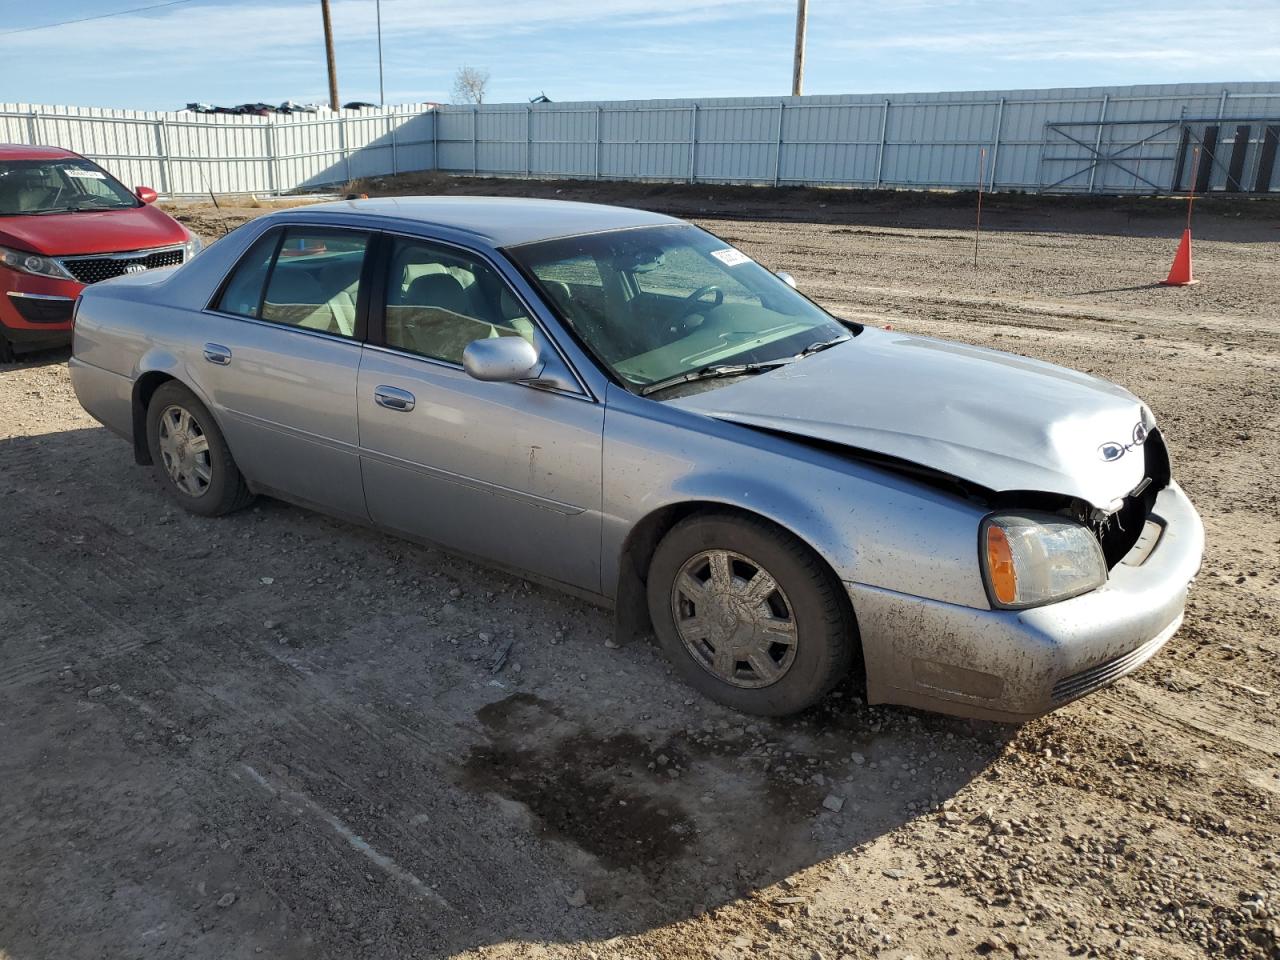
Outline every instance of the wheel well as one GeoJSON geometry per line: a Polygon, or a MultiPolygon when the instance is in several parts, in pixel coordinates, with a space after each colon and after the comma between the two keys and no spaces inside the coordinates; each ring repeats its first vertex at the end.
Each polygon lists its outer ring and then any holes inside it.
{"type": "MultiPolygon", "coordinates": [[[[688,517],[703,513],[735,514],[768,524],[798,539],[812,550],[805,540],[769,518],[742,508],[711,501],[694,501],[664,507],[646,516],[634,526],[623,546],[619,560],[618,580],[615,598],[615,629],[619,643],[640,638],[652,632],[652,624],[648,610],[646,587],[649,564],[658,544],[669,530],[688,517]]],[[[845,590],[840,589],[839,594],[851,623],[856,624],[856,614],[845,590]]],[[[828,562],[818,554],[818,558],[838,585],[840,579],[828,562]]],[[[862,653],[859,648],[854,655],[860,664],[862,653]]]]}
{"type": "Polygon", "coordinates": [[[146,427],[147,411],[152,397],[157,389],[165,382],[177,379],[168,374],[156,371],[151,371],[140,376],[133,387],[132,412],[132,433],[135,461],[138,465],[150,465],[152,460],[149,448],[146,427]]]}

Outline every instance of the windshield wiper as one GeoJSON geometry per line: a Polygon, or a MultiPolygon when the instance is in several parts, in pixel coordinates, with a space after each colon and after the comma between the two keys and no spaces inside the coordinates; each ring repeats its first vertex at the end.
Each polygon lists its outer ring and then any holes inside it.
{"type": "Polygon", "coordinates": [[[748,375],[764,372],[790,363],[795,358],[784,358],[765,362],[711,365],[648,384],[639,391],[641,396],[646,396],[659,391],[682,384],[699,380],[748,375]]]}
{"type": "Polygon", "coordinates": [[[20,211],[13,215],[50,215],[120,209],[125,207],[118,205],[90,205],[88,206],[76,206],[34,209],[34,210],[20,211]]]}
{"type": "Polygon", "coordinates": [[[843,334],[827,341],[818,341],[813,343],[808,346],[797,355],[797,358],[807,356],[821,351],[845,342],[853,338],[848,334],[843,334]]]}

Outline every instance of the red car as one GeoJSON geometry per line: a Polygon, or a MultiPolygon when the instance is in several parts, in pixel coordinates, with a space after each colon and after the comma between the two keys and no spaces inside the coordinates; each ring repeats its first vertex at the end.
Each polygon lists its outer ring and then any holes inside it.
{"type": "Polygon", "coordinates": [[[74,302],[84,286],[127,273],[180,264],[193,257],[201,242],[166,213],[150,205],[158,194],[147,186],[130,190],[96,164],[72,152],[55,147],[0,145],[0,362],[13,361],[15,346],[42,348],[70,342],[74,302]]]}

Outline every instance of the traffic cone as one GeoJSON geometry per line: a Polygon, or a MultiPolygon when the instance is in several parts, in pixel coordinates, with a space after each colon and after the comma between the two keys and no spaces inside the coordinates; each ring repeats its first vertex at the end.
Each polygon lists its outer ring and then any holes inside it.
{"type": "Polygon", "coordinates": [[[1188,226],[1184,231],[1167,279],[1162,281],[1162,285],[1175,286],[1193,285],[1199,282],[1193,278],[1191,240],[1191,231],[1188,226]]]}

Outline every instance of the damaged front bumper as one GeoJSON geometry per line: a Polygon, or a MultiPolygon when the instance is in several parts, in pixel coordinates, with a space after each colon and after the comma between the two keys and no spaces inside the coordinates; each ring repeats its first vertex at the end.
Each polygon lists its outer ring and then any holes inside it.
{"type": "Polygon", "coordinates": [[[1027,610],[978,609],[924,599],[860,584],[845,583],[858,621],[866,668],[868,702],[900,704],[960,716],[1012,722],[1029,720],[1112,682],[1146,662],[1181,626],[1188,587],[1201,565],[1205,531],[1196,510],[1175,482],[1158,495],[1150,517],[1155,546],[1147,536],[1111,572],[1107,583],[1099,589],[1071,599],[1027,610]]]}

